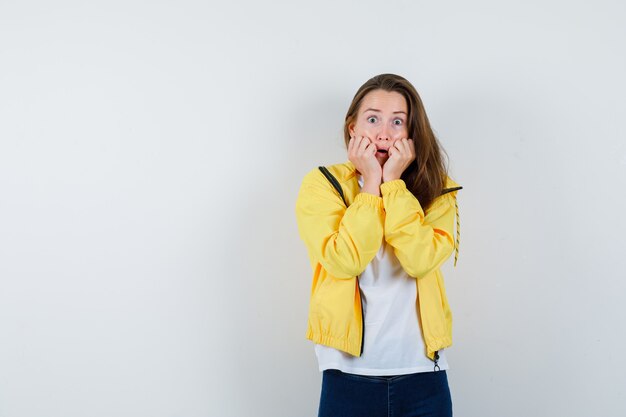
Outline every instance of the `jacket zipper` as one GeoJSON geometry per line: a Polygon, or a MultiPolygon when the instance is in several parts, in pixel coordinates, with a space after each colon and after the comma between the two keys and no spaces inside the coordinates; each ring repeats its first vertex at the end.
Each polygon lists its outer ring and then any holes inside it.
{"type": "Polygon", "coordinates": [[[434,354],[434,370],[435,372],[440,370],[440,368],[438,364],[439,356],[438,351],[435,351],[434,354]]]}
{"type": "Polygon", "coordinates": [[[359,296],[361,312],[362,324],[362,334],[360,352],[359,356],[362,356],[363,351],[364,347],[364,318],[363,305],[360,286],[359,280],[359,276],[356,277],[359,296]]]}

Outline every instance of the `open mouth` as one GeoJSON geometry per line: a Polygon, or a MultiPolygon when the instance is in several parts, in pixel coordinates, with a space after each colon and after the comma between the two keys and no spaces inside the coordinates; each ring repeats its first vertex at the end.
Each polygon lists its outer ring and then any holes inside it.
{"type": "Polygon", "coordinates": [[[382,155],[387,155],[388,153],[388,151],[383,149],[379,149],[378,151],[377,149],[377,154],[382,155]]]}

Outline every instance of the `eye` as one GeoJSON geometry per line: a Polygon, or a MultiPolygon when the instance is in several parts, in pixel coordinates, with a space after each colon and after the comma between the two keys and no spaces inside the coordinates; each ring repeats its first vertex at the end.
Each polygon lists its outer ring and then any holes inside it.
{"type": "Polygon", "coordinates": [[[375,123],[376,119],[376,118],[377,117],[371,116],[367,118],[368,122],[373,123],[375,123]],[[373,118],[373,122],[372,120],[373,118]]]}
{"type": "Polygon", "coordinates": [[[403,124],[403,120],[401,119],[396,119],[392,122],[396,125],[401,125],[403,124]]]}

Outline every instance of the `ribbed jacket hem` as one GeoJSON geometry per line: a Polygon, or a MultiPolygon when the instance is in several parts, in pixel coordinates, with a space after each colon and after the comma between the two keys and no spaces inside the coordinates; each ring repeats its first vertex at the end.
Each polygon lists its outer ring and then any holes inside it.
{"type": "Polygon", "coordinates": [[[369,193],[361,192],[356,195],[354,202],[361,202],[379,209],[383,209],[384,207],[383,201],[382,197],[371,194],[369,193]]]}
{"type": "Polygon", "coordinates": [[[340,338],[334,337],[330,335],[324,335],[316,333],[309,329],[306,334],[306,338],[316,343],[320,344],[340,350],[357,357],[361,356],[360,355],[360,344],[351,342],[345,338],[340,338]]]}
{"type": "Polygon", "coordinates": [[[381,194],[385,195],[395,190],[406,189],[406,183],[401,179],[397,179],[395,180],[394,180],[382,183],[380,187],[381,193],[381,194]]]}

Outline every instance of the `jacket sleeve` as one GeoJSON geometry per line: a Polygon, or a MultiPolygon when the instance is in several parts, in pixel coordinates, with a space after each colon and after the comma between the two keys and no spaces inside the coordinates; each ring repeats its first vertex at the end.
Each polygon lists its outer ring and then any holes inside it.
{"type": "Polygon", "coordinates": [[[321,172],[315,170],[306,175],[299,192],[296,204],[296,216],[300,237],[304,242],[311,258],[319,262],[326,271],[336,278],[352,278],[362,273],[377,253],[383,241],[383,232],[384,214],[382,197],[366,193],[359,193],[347,209],[339,195],[321,172]]]}
{"type": "Polygon", "coordinates": [[[394,248],[394,252],[407,274],[418,279],[426,276],[434,270],[438,268],[449,258],[455,247],[453,234],[454,230],[455,208],[454,197],[449,193],[439,197],[434,201],[426,214],[417,199],[406,187],[405,183],[401,178],[381,184],[381,191],[386,213],[384,227],[385,240],[394,248]]]}

